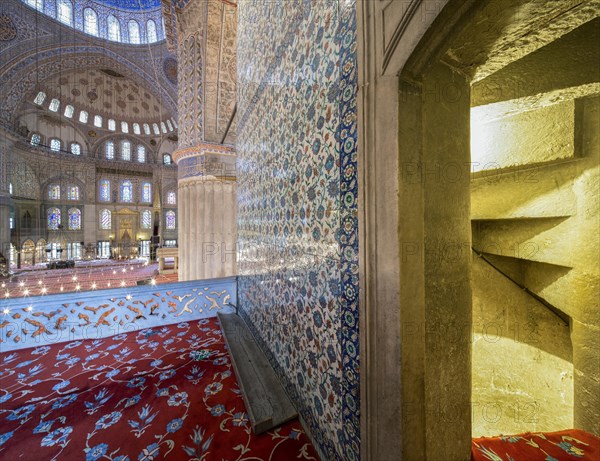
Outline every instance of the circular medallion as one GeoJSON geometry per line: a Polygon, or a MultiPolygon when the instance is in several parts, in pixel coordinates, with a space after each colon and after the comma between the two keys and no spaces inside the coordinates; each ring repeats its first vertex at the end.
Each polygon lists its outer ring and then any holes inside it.
{"type": "Polygon", "coordinates": [[[10,41],[16,38],[17,34],[17,30],[12,20],[9,16],[5,15],[0,15],[0,41],[10,41]]]}

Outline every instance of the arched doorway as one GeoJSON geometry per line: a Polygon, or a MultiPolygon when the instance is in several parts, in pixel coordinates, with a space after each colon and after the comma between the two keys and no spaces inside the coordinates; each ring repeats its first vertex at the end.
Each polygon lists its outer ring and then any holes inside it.
{"type": "MultiPolygon", "coordinates": [[[[471,437],[482,421],[475,412],[491,410],[475,404],[493,400],[501,403],[506,431],[499,424],[480,427],[489,435],[539,429],[545,424],[576,426],[598,434],[598,372],[590,368],[590,353],[591,333],[597,326],[597,289],[582,288],[599,275],[579,257],[583,234],[589,240],[598,226],[580,215],[583,202],[590,218],[597,215],[598,198],[591,199],[589,178],[598,177],[598,152],[588,147],[598,143],[589,130],[598,116],[597,79],[597,51],[588,52],[597,41],[590,30],[596,13],[582,4],[538,3],[526,1],[359,2],[360,125],[362,281],[361,311],[363,398],[363,458],[383,460],[410,459],[432,460],[469,459],[471,437]],[[503,154],[504,160],[515,145],[527,146],[494,170],[495,183],[487,184],[486,171],[473,171],[471,153],[481,154],[480,146],[490,139],[481,158],[503,154]],[[542,407],[522,406],[517,393],[529,392],[531,403],[542,396],[542,407]],[[527,185],[522,166],[540,173],[538,186],[527,185]],[[543,236],[536,255],[530,254],[536,236],[543,236]],[[518,255],[496,254],[516,245],[518,255]],[[545,389],[534,388],[542,369],[545,389]],[[501,331],[488,329],[495,315],[501,331]],[[492,380],[483,380],[492,367],[498,370],[492,380]],[[559,288],[576,295],[567,300],[559,288]],[[547,145],[561,152],[554,158],[547,145]],[[511,377],[511,363],[520,371],[511,377]],[[557,204],[572,203],[570,211],[557,204]],[[526,356],[537,363],[528,367],[526,356]],[[507,130],[493,124],[499,119],[507,130]],[[484,130],[477,122],[489,123],[484,130]],[[501,391],[511,399],[499,398],[501,391]],[[528,209],[531,215],[516,213],[528,209]],[[391,428],[387,421],[399,421],[391,428]]],[[[497,407],[486,415],[495,420],[497,407]]]]}
{"type": "Polygon", "coordinates": [[[22,264],[27,265],[35,265],[36,260],[36,256],[35,251],[36,247],[32,239],[28,239],[23,242],[21,249],[21,258],[22,264]]]}
{"type": "Polygon", "coordinates": [[[47,258],[46,247],[47,247],[47,243],[45,239],[39,239],[36,244],[36,261],[39,262],[46,262],[47,258]]]}

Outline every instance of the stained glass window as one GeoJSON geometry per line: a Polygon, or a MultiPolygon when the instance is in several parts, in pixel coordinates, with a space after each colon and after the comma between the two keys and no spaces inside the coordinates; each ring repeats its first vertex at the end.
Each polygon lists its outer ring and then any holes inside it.
{"type": "Polygon", "coordinates": [[[142,184],[142,202],[145,203],[151,203],[152,199],[151,183],[146,182],[142,184]]]}
{"type": "Polygon", "coordinates": [[[102,123],[103,121],[101,116],[99,115],[95,115],[94,118],[94,126],[98,127],[102,127],[102,123]]]}
{"type": "Polygon", "coordinates": [[[84,32],[85,32],[91,35],[98,36],[98,18],[97,14],[93,9],[89,8],[84,8],[84,32]]]}
{"type": "Polygon", "coordinates": [[[72,25],[73,15],[73,8],[72,3],[68,0],[58,0],[57,7],[57,19],[61,22],[68,25],[72,25]]]}
{"type": "Polygon", "coordinates": [[[80,144],[76,143],[72,143],[71,146],[71,153],[74,155],[80,155],[81,153],[81,148],[80,144]]]}
{"type": "Polygon", "coordinates": [[[159,135],[160,134],[160,130],[159,129],[158,124],[155,123],[151,126],[153,126],[153,130],[155,135],[159,135]]]}
{"type": "Polygon", "coordinates": [[[50,185],[48,188],[48,198],[51,200],[59,200],[61,195],[60,185],[54,184],[56,185],[50,185]]]}
{"type": "Polygon", "coordinates": [[[171,205],[175,205],[177,200],[177,197],[175,192],[174,191],[170,191],[167,195],[167,204],[171,205]]]}
{"type": "Polygon", "coordinates": [[[136,21],[132,20],[130,20],[128,24],[129,38],[129,43],[134,44],[140,44],[140,29],[139,25],[136,21]]]}
{"type": "Polygon", "coordinates": [[[165,134],[167,133],[167,129],[165,123],[163,122],[160,123],[162,133],[165,134]]]}
{"type": "Polygon", "coordinates": [[[121,155],[123,160],[130,161],[131,159],[131,145],[129,141],[123,141],[122,144],[121,155]]]}
{"type": "Polygon", "coordinates": [[[149,124],[145,123],[143,125],[144,132],[146,135],[150,135],[151,133],[149,124]]]}
{"type": "Polygon", "coordinates": [[[108,180],[102,180],[100,181],[99,190],[99,197],[100,201],[106,202],[110,201],[110,181],[108,180]]]}
{"type": "Polygon", "coordinates": [[[61,213],[60,209],[55,207],[56,208],[50,208],[47,212],[47,223],[48,229],[53,230],[58,230],[59,227],[61,223],[61,213]]]}
{"type": "Polygon", "coordinates": [[[133,130],[134,134],[138,135],[141,134],[140,129],[140,125],[137,123],[133,123],[133,130]]]}
{"type": "Polygon", "coordinates": [[[81,211],[77,208],[71,208],[68,212],[68,229],[71,230],[80,230],[81,228],[81,211]]]}
{"type": "Polygon", "coordinates": [[[114,145],[113,141],[107,141],[105,147],[105,151],[106,159],[112,160],[113,158],[114,160],[114,145]]]}
{"type": "Polygon", "coordinates": [[[108,31],[108,39],[114,41],[121,41],[121,34],[120,25],[116,17],[110,14],[107,19],[108,31]]]}
{"type": "Polygon", "coordinates": [[[46,97],[46,95],[44,92],[40,91],[36,96],[34,100],[34,103],[38,105],[41,105],[44,101],[46,97]]]}
{"type": "Polygon", "coordinates": [[[170,132],[171,131],[172,133],[173,129],[173,126],[170,120],[167,120],[167,124],[170,132]]]}
{"type": "Polygon", "coordinates": [[[79,117],[79,118],[80,123],[87,123],[88,119],[88,113],[85,111],[81,111],[79,117]]]}
{"type": "Polygon", "coordinates": [[[67,105],[65,108],[64,116],[71,119],[74,113],[74,107],[71,105],[67,105]]]}
{"type": "Polygon", "coordinates": [[[141,215],[141,227],[144,229],[150,229],[152,224],[152,215],[151,211],[147,210],[144,210],[141,215]]]}
{"type": "Polygon", "coordinates": [[[144,146],[140,145],[137,148],[137,161],[140,163],[144,163],[146,160],[146,151],[144,146]]]}
{"type": "Polygon", "coordinates": [[[172,162],[172,160],[170,154],[163,154],[163,163],[167,165],[171,164],[172,162]]]}
{"type": "Polygon", "coordinates": [[[153,43],[157,41],[158,41],[156,23],[151,19],[147,21],[146,30],[147,28],[147,42],[149,43],[153,43]]]}
{"type": "Polygon", "coordinates": [[[61,147],[61,142],[59,139],[55,138],[52,138],[50,142],[50,149],[55,152],[56,152],[60,151],[61,147]]]}
{"type": "Polygon", "coordinates": [[[168,230],[172,230],[176,229],[176,216],[174,211],[167,211],[166,214],[166,227],[168,230]]]}
{"type": "Polygon", "coordinates": [[[116,123],[114,119],[109,119],[108,122],[108,129],[112,131],[115,131],[116,129],[116,123]]]}
{"type": "Polygon", "coordinates": [[[49,110],[55,112],[57,112],[59,108],[60,104],[60,102],[58,99],[54,98],[55,99],[52,99],[49,105],[49,110]]]}
{"type": "Polygon", "coordinates": [[[129,127],[127,122],[126,121],[122,121],[121,124],[121,131],[124,133],[129,133],[129,127]]]}
{"type": "Polygon", "coordinates": [[[68,200],[79,200],[79,187],[77,186],[70,186],[69,185],[67,194],[68,196],[68,200]]]}
{"type": "Polygon", "coordinates": [[[37,146],[40,144],[41,140],[41,135],[37,133],[34,133],[31,137],[31,141],[30,139],[31,145],[37,146]]]}
{"type": "Polygon", "coordinates": [[[133,185],[131,181],[130,180],[126,180],[121,182],[121,187],[120,194],[121,202],[132,202],[133,198],[133,185]]]}
{"type": "Polygon", "coordinates": [[[110,230],[112,225],[112,218],[110,210],[106,209],[102,209],[100,213],[100,228],[104,230],[110,230]]]}

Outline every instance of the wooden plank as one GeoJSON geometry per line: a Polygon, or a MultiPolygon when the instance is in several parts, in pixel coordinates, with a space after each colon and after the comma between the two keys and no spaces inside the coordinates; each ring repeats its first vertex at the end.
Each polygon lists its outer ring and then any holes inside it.
{"type": "Polygon", "coordinates": [[[298,413],[281,385],[277,376],[270,364],[243,320],[238,315],[218,312],[218,316],[229,351],[235,373],[241,390],[254,434],[259,434],[275,428],[288,421],[298,417],[298,413]]]}

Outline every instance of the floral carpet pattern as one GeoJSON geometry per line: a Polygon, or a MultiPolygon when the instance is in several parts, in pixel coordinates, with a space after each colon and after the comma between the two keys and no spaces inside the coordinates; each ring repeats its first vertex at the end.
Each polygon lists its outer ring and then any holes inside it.
{"type": "Polygon", "coordinates": [[[0,354],[0,460],[79,460],[146,461],[167,459],[203,461],[318,460],[314,449],[297,421],[290,422],[273,431],[257,436],[252,433],[243,402],[217,319],[210,318],[136,331],[96,340],[86,340],[41,346],[0,354]]]}
{"type": "Polygon", "coordinates": [[[596,461],[600,460],[600,438],[581,430],[573,429],[564,431],[539,433],[526,433],[517,435],[493,437],[484,437],[473,439],[472,448],[472,461],[596,461]]]}

